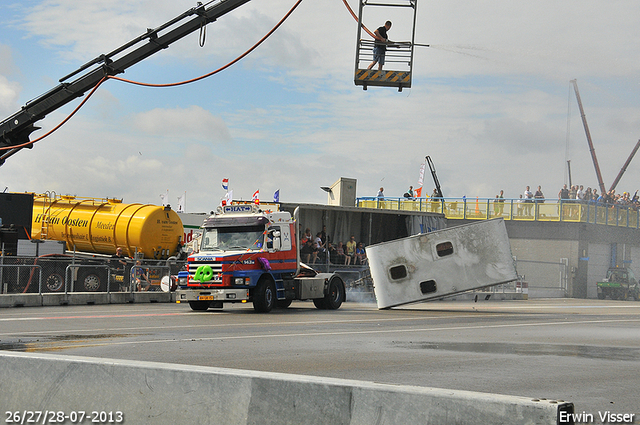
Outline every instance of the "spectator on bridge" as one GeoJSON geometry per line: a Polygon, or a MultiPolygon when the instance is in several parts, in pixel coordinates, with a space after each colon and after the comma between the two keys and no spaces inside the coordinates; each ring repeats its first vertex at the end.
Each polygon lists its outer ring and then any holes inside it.
{"type": "Polygon", "coordinates": [[[593,190],[589,187],[588,186],[584,193],[583,201],[588,203],[589,202],[592,200],[592,195],[593,197],[592,191],[593,190]]]}
{"type": "Polygon", "coordinates": [[[538,188],[534,195],[535,201],[535,202],[540,203],[544,203],[544,200],[545,198],[542,191],[541,190],[541,186],[538,186],[538,188]]]}
{"type": "Polygon", "coordinates": [[[559,191],[558,195],[558,199],[561,201],[568,200],[569,198],[570,193],[568,189],[566,184],[564,184],[562,189],[559,191]]]}
{"type": "Polygon", "coordinates": [[[414,198],[413,186],[410,186],[408,190],[404,195],[405,198],[412,199],[414,198]]]}
{"type": "Polygon", "coordinates": [[[383,194],[384,188],[382,187],[381,186],[377,195],[378,200],[383,201],[384,199],[384,192],[383,194]]]}
{"type": "Polygon", "coordinates": [[[523,213],[523,209],[524,201],[522,193],[521,195],[520,193],[519,198],[516,202],[516,214],[517,216],[521,216],[523,213]]]}
{"type": "Polygon", "coordinates": [[[501,189],[499,195],[496,196],[498,205],[498,212],[501,217],[503,215],[504,207],[504,195],[503,197],[504,191],[502,190],[501,189]]]}
{"type": "Polygon", "coordinates": [[[533,205],[532,206],[533,200],[533,194],[530,190],[530,186],[526,186],[526,188],[523,194],[524,196],[524,210],[523,212],[528,216],[532,216],[531,212],[533,205]]]}

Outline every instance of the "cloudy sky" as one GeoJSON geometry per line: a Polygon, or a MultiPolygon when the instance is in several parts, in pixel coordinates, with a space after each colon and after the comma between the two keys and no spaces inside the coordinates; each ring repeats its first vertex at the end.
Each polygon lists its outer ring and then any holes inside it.
{"type": "MultiPolygon", "coordinates": [[[[640,2],[628,0],[541,0],[536,2],[418,0],[415,42],[432,46],[415,48],[412,89],[375,88],[364,91],[353,82],[357,25],[342,0],[304,0],[279,30],[245,59],[207,80],[175,88],[146,88],[111,80],[106,82],[72,120],[54,134],[8,159],[0,168],[0,185],[13,192],[53,192],[88,197],[116,197],[128,202],[159,204],[168,189],[172,205],[186,191],[188,212],[210,211],[224,194],[220,180],[228,178],[235,198],[249,199],[258,188],[262,200],[270,200],[278,188],[282,202],[326,203],[327,194],[320,189],[342,177],[357,178],[357,196],[374,196],[382,185],[387,196],[402,196],[410,184],[417,187],[420,165],[427,154],[433,159],[445,197],[493,197],[503,188],[507,197],[517,197],[526,187],[542,185],[546,197],[556,197],[561,185],[568,182],[566,161],[571,160],[572,182],[594,187],[598,185],[570,80],[576,78],[606,188],[610,186],[640,137],[640,2]]],[[[11,115],[28,102],[56,86],[60,78],[94,58],[115,48],[193,7],[195,2],[183,0],[142,0],[131,2],[56,0],[11,2],[0,3],[0,120],[11,115]]],[[[143,82],[168,83],[190,79],[214,70],[236,58],[266,34],[294,4],[296,0],[254,0],[207,26],[205,47],[200,47],[195,33],[127,70],[123,77],[143,82]]],[[[397,8],[368,7],[364,24],[373,30],[390,18],[394,23],[388,37],[393,40],[410,40],[411,17],[397,8]]],[[[618,185],[618,191],[640,189],[640,158],[635,159],[618,185]]],[[[74,102],[40,120],[37,136],[59,124],[78,103],[74,102]]],[[[434,184],[427,174],[424,191],[431,192],[434,184]]],[[[357,11],[358,1],[347,1],[357,11]]]]}

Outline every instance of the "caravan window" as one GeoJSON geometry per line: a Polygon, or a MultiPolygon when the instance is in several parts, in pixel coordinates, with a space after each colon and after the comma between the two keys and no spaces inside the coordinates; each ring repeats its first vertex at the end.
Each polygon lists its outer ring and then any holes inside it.
{"type": "Polygon", "coordinates": [[[436,250],[439,257],[443,257],[448,256],[453,254],[453,244],[450,242],[444,242],[436,245],[436,250]]]}
{"type": "Polygon", "coordinates": [[[396,280],[402,279],[407,277],[408,273],[407,269],[405,265],[397,265],[397,266],[390,267],[389,272],[391,279],[396,280]]]}

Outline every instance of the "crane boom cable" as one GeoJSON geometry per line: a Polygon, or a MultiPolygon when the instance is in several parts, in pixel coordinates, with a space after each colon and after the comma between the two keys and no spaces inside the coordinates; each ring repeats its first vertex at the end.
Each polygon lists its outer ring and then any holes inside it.
{"type": "MultiPolygon", "coordinates": [[[[348,3],[347,0],[342,0],[347,9],[353,18],[357,21],[359,21],[358,17],[348,3]]],[[[371,37],[375,39],[376,38],[373,32],[372,32],[362,23],[361,25],[365,32],[367,32],[371,37]]],[[[432,47],[428,44],[414,43],[413,46],[422,47],[432,47]]]]}
{"type": "Polygon", "coordinates": [[[226,69],[241,60],[253,51],[275,32],[294,11],[303,0],[298,0],[290,10],[284,16],[271,30],[249,49],[232,61],[216,70],[196,78],[180,82],[164,84],[158,84],[144,83],[125,79],[112,75],[105,75],[92,89],[89,93],[82,101],[72,112],[50,131],[35,139],[22,144],[4,147],[0,147],[0,152],[5,151],[12,151],[4,153],[0,157],[0,161],[12,155],[14,150],[29,146],[47,137],[57,130],[70,120],[89,99],[102,84],[108,79],[113,79],[132,84],[154,88],[179,86],[199,81],[214,75],[226,69]]]}
{"type": "Polygon", "coordinates": [[[130,80],[115,76],[109,76],[109,78],[128,83],[148,87],[173,87],[187,84],[199,81],[214,75],[228,68],[244,58],[263,43],[267,39],[278,29],[293,12],[302,1],[303,0],[298,0],[290,10],[285,15],[271,30],[249,49],[229,63],[211,72],[192,79],[174,83],[160,84],[147,83],[130,80]]]}
{"type": "Polygon", "coordinates": [[[28,146],[41,140],[50,135],[61,127],[73,117],[84,105],[100,86],[100,85],[106,81],[108,77],[106,76],[101,80],[99,81],[89,93],[75,109],[66,117],[58,124],[52,129],[43,135],[31,141],[18,145],[0,148],[0,151],[4,150],[8,150],[20,148],[28,146]]]}

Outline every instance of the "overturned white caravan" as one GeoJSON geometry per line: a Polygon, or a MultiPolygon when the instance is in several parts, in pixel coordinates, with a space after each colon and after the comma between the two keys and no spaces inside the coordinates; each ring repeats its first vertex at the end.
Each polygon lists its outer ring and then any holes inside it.
{"type": "Polygon", "coordinates": [[[378,308],[383,309],[415,302],[431,300],[471,290],[484,288],[517,280],[517,275],[504,220],[499,218],[408,237],[388,242],[372,245],[366,248],[378,308]]]}

